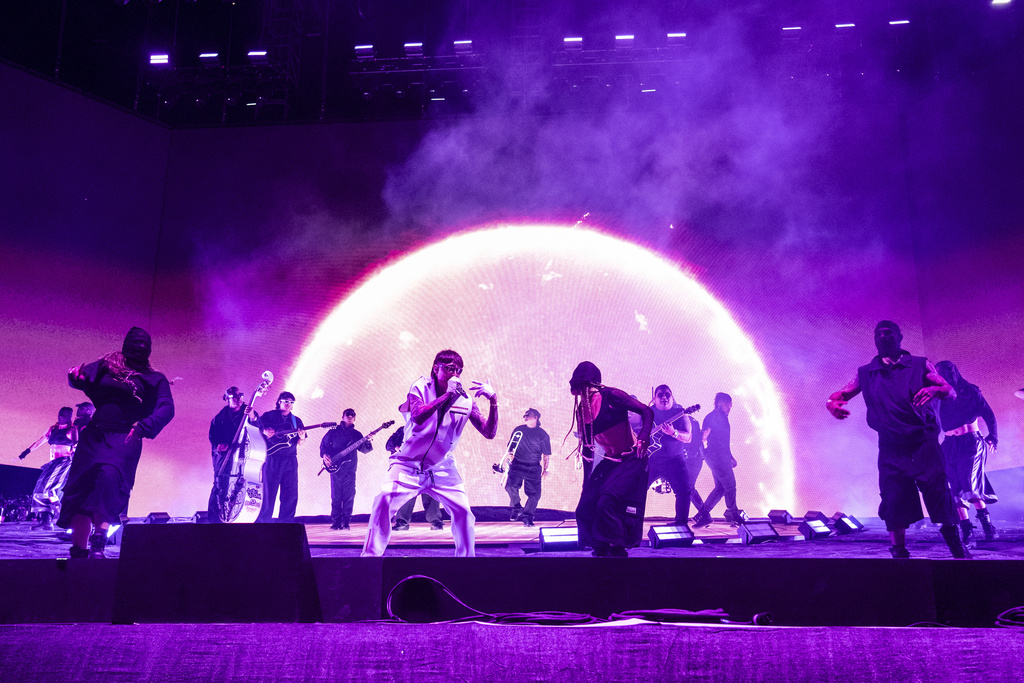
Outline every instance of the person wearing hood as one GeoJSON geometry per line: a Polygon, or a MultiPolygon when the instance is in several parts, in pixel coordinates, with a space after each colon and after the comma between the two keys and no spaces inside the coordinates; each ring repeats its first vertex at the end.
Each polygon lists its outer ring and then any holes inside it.
{"type": "Polygon", "coordinates": [[[49,531],[54,530],[54,521],[59,513],[62,495],[75,446],[78,440],[78,429],[72,423],[72,408],[64,407],[59,410],[57,421],[36,441],[19,455],[19,459],[24,459],[44,442],[50,445],[50,460],[42,468],[33,491],[33,503],[31,511],[36,515],[37,523],[33,528],[49,531]]]}
{"type": "Polygon", "coordinates": [[[880,496],[879,517],[885,522],[892,545],[889,551],[894,559],[910,558],[906,543],[906,529],[913,523],[923,518],[920,497],[924,499],[931,521],[941,525],[940,533],[955,558],[971,558],[970,553],[962,544],[952,495],[949,488],[941,448],[938,441],[939,427],[935,399],[955,399],[957,393],[924,357],[913,356],[901,348],[902,336],[899,326],[891,321],[883,320],[876,325],[874,335],[877,354],[869,363],[858,368],[857,375],[844,387],[829,397],[826,407],[835,418],[842,420],[851,415],[845,404],[863,391],[866,406],[868,425],[878,433],[878,463],[880,496]]]}
{"type": "Polygon", "coordinates": [[[109,524],[120,524],[120,515],[126,511],[141,455],[143,438],[154,439],[175,415],[169,382],[165,376],[151,367],[149,361],[152,345],[150,335],[139,327],[133,327],[126,336],[121,350],[110,353],[97,361],[69,369],[69,385],[83,391],[96,408],[91,420],[82,431],[65,487],[63,503],[57,525],[71,530],[72,541],[71,558],[103,558],[109,524]]]}
{"type": "Polygon", "coordinates": [[[942,446],[948,479],[957,504],[957,508],[964,545],[971,545],[973,528],[968,515],[968,504],[974,505],[986,540],[995,540],[997,531],[992,522],[986,504],[998,501],[984,473],[989,450],[996,448],[998,441],[995,414],[977,387],[963,378],[955,364],[947,360],[936,363],[936,371],[954,388],[956,399],[940,402],[939,415],[944,435],[942,446]],[[988,430],[987,436],[981,436],[978,419],[984,419],[988,430]]]}

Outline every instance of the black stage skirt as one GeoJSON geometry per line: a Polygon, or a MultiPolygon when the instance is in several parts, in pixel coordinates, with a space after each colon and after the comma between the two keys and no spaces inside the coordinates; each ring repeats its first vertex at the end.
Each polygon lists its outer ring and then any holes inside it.
{"type": "Polygon", "coordinates": [[[137,465],[141,454],[142,438],[134,436],[125,444],[126,432],[108,431],[89,425],[82,431],[65,487],[60,514],[57,525],[63,528],[69,528],[74,514],[81,513],[97,522],[119,523],[121,514],[126,511],[137,465]]]}
{"type": "Polygon", "coordinates": [[[595,542],[628,548],[637,547],[642,539],[647,493],[648,472],[647,460],[634,457],[618,463],[604,458],[595,468],[585,483],[576,512],[580,547],[592,547],[595,542]]]}

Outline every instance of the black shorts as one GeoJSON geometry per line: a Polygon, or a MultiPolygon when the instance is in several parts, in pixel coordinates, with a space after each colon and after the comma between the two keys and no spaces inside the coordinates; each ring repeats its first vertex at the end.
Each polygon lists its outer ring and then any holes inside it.
{"type": "Polygon", "coordinates": [[[937,438],[923,441],[901,442],[879,442],[879,485],[881,500],[878,515],[885,521],[887,530],[891,531],[905,528],[924,517],[919,499],[923,499],[932,522],[940,524],[954,523],[958,519],[946,475],[942,453],[937,438]]]}

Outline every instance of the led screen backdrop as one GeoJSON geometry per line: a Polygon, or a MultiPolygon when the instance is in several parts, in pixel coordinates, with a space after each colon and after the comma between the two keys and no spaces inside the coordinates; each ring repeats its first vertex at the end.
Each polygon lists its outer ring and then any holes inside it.
{"type": "MultiPolygon", "coordinates": [[[[527,406],[540,409],[555,452],[541,507],[572,509],[580,479],[565,457],[572,448],[568,374],[584,358],[600,365],[607,383],[649,400],[652,385],[668,382],[683,404],[701,403],[706,414],[716,390],[734,394],[733,439],[741,506],[756,515],[778,506],[873,515],[877,506],[874,434],[865,426],[859,398],[850,421],[838,423],[825,412],[824,399],[874,354],[870,330],[879,318],[901,322],[907,348],[936,360],[949,356],[985,392],[1002,422],[993,468],[1022,464],[1021,354],[1021,207],[1006,178],[1020,179],[1021,136],[998,116],[1017,99],[1001,85],[1021,76],[1006,68],[900,109],[828,105],[805,109],[762,102],[758,109],[595,116],[480,118],[448,123],[406,122],[169,131],[6,67],[0,67],[1,102],[0,118],[5,154],[0,170],[0,220],[6,253],[0,279],[5,310],[0,335],[6,366],[0,377],[7,464],[53,422],[59,407],[83,400],[65,384],[66,368],[117,348],[127,327],[139,323],[154,335],[153,365],[172,379],[178,415],[156,441],[146,443],[130,512],[187,515],[205,507],[211,480],[207,427],[231,384],[250,393],[265,369],[278,376],[270,400],[285,388],[298,394],[295,412],[308,422],[339,419],[343,408],[354,407],[363,432],[395,417],[406,390],[441,348],[454,347],[466,358],[466,379],[491,379],[502,401],[499,436],[490,442],[469,430],[459,457],[474,505],[506,503],[491,467],[527,406]]],[[[301,449],[300,514],[327,514],[330,485],[317,471],[317,431],[301,449]]],[[[360,459],[356,513],[365,512],[383,474],[383,438],[360,459]]],[[[651,494],[651,514],[667,514],[670,500],[651,494]]],[[[46,457],[41,449],[23,464],[39,467],[46,457]]]]}

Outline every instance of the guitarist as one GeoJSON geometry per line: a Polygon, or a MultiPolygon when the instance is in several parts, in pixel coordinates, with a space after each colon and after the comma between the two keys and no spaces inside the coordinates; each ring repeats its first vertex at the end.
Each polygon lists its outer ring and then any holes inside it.
{"type": "MultiPolygon", "coordinates": [[[[209,435],[212,451],[212,460],[215,479],[208,504],[207,523],[220,523],[224,521],[220,518],[222,496],[227,495],[229,477],[227,473],[221,476],[218,475],[244,415],[251,413],[249,406],[244,403],[244,394],[236,385],[228,388],[222,398],[228,403],[211,421],[209,435]]],[[[250,420],[254,420],[256,415],[250,415],[250,420]]]]}
{"type": "Polygon", "coordinates": [[[320,443],[320,454],[326,468],[336,464],[340,468],[330,473],[331,491],[331,510],[332,530],[348,530],[356,491],[357,453],[370,453],[374,447],[368,439],[341,459],[339,454],[354,443],[364,439],[363,434],[354,427],[356,413],[354,409],[348,408],[343,411],[342,419],[338,426],[325,434],[320,443]]]}
{"type": "Polygon", "coordinates": [[[291,392],[285,391],[279,394],[276,410],[268,411],[260,417],[258,424],[267,442],[268,452],[263,471],[263,480],[264,492],[263,502],[257,522],[271,522],[279,488],[281,497],[278,522],[290,523],[294,521],[298,498],[298,475],[297,444],[306,438],[304,423],[291,411],[296,398],[291,392]],[[281,444],[286,444],[271,454],[270,448],[281,444]],[[278,431],[291,433],[285,436],[276,436],[278,431]]]}
{"type": "Polygon", "coordinates": [[[675,498],[675,512],[674,525],[679,526],[687,526],[689,514],[692,481],[691,483],[685,464],[685,444],[691,443],[692,435],[689,419],[684,415],[682,407],[675,402],[672,391],[667,384],[661,384],[655,390],[655,396],[653,404],[654,416],[654,424],[659,427],[652,434],[652,440],[660,440],[661,448],[650,455],[648,474],[648,487],[659,478],[669,481],[675,498]]]}

